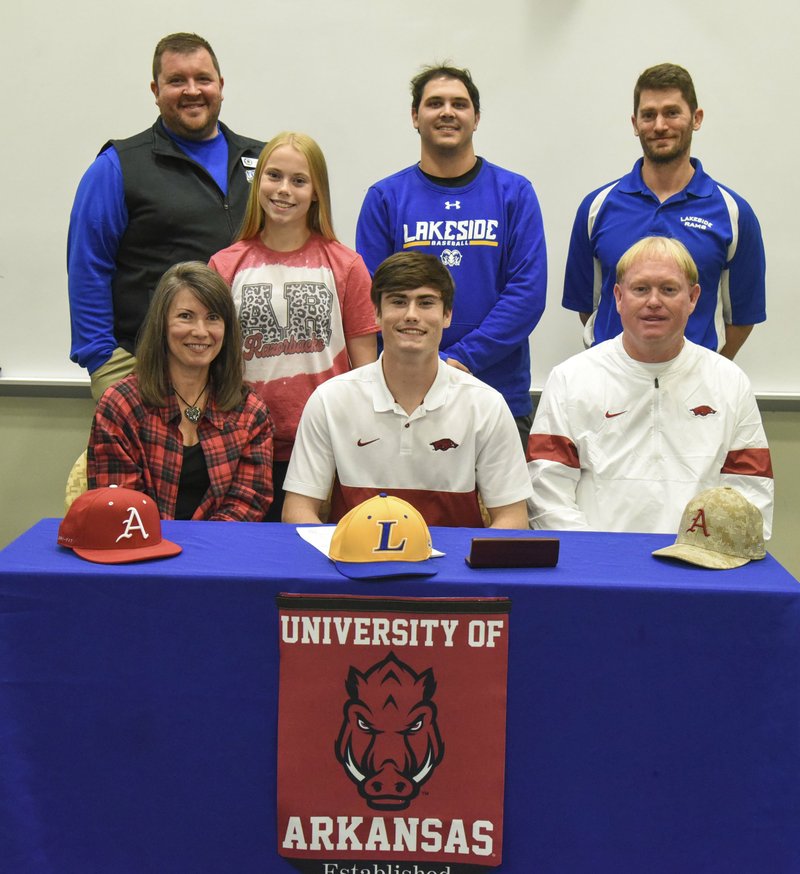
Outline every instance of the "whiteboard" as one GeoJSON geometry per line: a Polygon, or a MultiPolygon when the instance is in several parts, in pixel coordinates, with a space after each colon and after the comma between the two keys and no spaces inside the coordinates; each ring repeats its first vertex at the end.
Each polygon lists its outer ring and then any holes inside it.
{"type": "Polygon", "coordinates": [[[265,139],[285,128],[306,131],[320,142],[329,163],[336,231],[351,246],[359,207],[369,184],[419,159],[419,142],[410,122],[408,82],[422,64],[445,59],[470,68],[481,92],[482,120],[474,141],[478,154],[532,179],[545,219],[550,274],[547,309],[532,338],[533,388],[540,388],[551,366],[581,349],[579,316],[560,307],[566,249],[577,204],[588,191],[627,172],[641,152],[629,124],[633,84],[643,68],[666,60],[684,65],[692,73],[705,119],[692,148],[710,174],[747,198],[761,221],[767,250],[768,322],[757,326],[737,359],[760,395],[800,395],[800,352],[794,338],[792,234],[797,228],[794,205],[800,201],[800,175],[795,171],[799,122],[794,106],[799,8],[784,2],[645,2],[574,0],[460,0],[456,3],[376,0],[230,0],[225,4],[153,0],[127,4],[82,0],[65,4],[47,0],[34,4],[5,4],[0,16],[0,42],[7,76],[0,219],[0,286],[4,305],[0,326],[0,381],[86,381],[85,372],[70,361],[65,249],[69,210],[81,175],[106,139],[131,135],[151,125],[158,114],[149,88],[152,53],[158,38],[177,30],[197,31],[214,45],[225,81],[222,119],[237,132],[265,139]]]}

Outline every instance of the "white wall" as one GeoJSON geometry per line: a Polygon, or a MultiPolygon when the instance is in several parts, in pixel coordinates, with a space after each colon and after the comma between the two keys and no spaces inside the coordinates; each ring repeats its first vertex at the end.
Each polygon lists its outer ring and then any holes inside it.
{"type": "Polygon", "coordinates": [[[800,353],[794,339],[792,235],[800,183],[793,166],[799,125],[793,105],[799,8],[779,2],[673,0],[669,3],[582,0],[460,0],[456,2],[356,0],[229,0],[228,4],[145,0],[130,5],[88,0],[45,3],[5,4],[0,15],[0,47],[6,72],[5,160],[0,163],[0,288],[4,305],[0,324],[0,378],[84,377],[67,359],[69,336],[64,252],[69,209],[80,176],[108,137],[130,135],[152,123],[157,113],[149,90],[151,54],[159,37],[176,30],[197,30],[214,44],[226,80],[223,119],[236,130],[265,139],[282,129],[303,129],[319,140],[330,163],[336,224],[343,241],[352,243],[357,212],[369,183],[418,159],[418,142],[409,120],[408,81],[422,63],[447,58],[470,67],[481,90],[483,113],[475,144],[480,154],[531,177],[541,200],[548,237],[550,282],[547,312],[534,335],[534,385],[540,387],[551,366],[580,348],[577,316],[559,308],[567,241],[577,202],[591,189],[626,172],[640,152],[629,123],[633,82],[643,67],[670,59],[692,71],[706,118],[694,149],[711,173],[749,198],[762,222],[768,255],[769,322],[756,330],[737,361],[749,372],[757,391],[800,394],[800,353]]]}

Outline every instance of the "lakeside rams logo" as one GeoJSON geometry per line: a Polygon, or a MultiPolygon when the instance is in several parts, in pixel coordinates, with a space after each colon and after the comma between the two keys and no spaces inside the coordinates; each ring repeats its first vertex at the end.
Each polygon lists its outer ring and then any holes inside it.
{"type": "Polygon", "coordinates": [[[418,674],[407,664],[400,661],[391,653],[363,673],[351,666],[345,685],[349,696],[344,706],[344,718],[336,745],[336,755],[347,775],[356,785],[360,794],[371,808],[379,810],[401,810],[407,808],[443,758],[444,748],[437,722],[437,708],[433,700],[436,684],[432,670],[428,669],[418,674]]]}
{"type": "Polygon", "coordinates": [[[441,262],[447,267],[456,267],[460,266],[462,258],[462,253],[456,249],[444,249],[441,253],[440,258],[441,262]]]}

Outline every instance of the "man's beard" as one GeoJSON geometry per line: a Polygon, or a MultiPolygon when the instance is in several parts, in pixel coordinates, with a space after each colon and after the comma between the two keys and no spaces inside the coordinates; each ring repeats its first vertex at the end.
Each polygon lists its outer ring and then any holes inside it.
{"type": "Polygon", "coordinates": [[[690,154],[691,146],[691,135],[685,141],[683,137],[674,142],[674,146],[667,151],[660,151],[653,149],[649,143],[640,140],[645,157],[653,164],[666,165],[675,162],[681,162],[690,154]]]}

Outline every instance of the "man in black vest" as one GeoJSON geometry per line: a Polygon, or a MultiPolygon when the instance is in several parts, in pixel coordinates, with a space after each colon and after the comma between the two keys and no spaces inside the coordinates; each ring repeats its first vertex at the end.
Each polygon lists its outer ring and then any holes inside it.
{"type": "Polygon", "coordinates": [[[152,127],[128,139],[108,141],[81,180],[71,214],[68,241],[68,278],[72,334],[71,359],[90,371],[93,397],[98,398],[106,388],[133,370],[136,337],[155,287],[164,271],[178,261],[206,260],[233,241],[242,219],[254,170],[263,142],[237,135],[218,121],[224,83],[216,56],[208,42],[195,34],[175,33],[160,40],[154,53],[152,90],[161,115],[152,127]]]}

